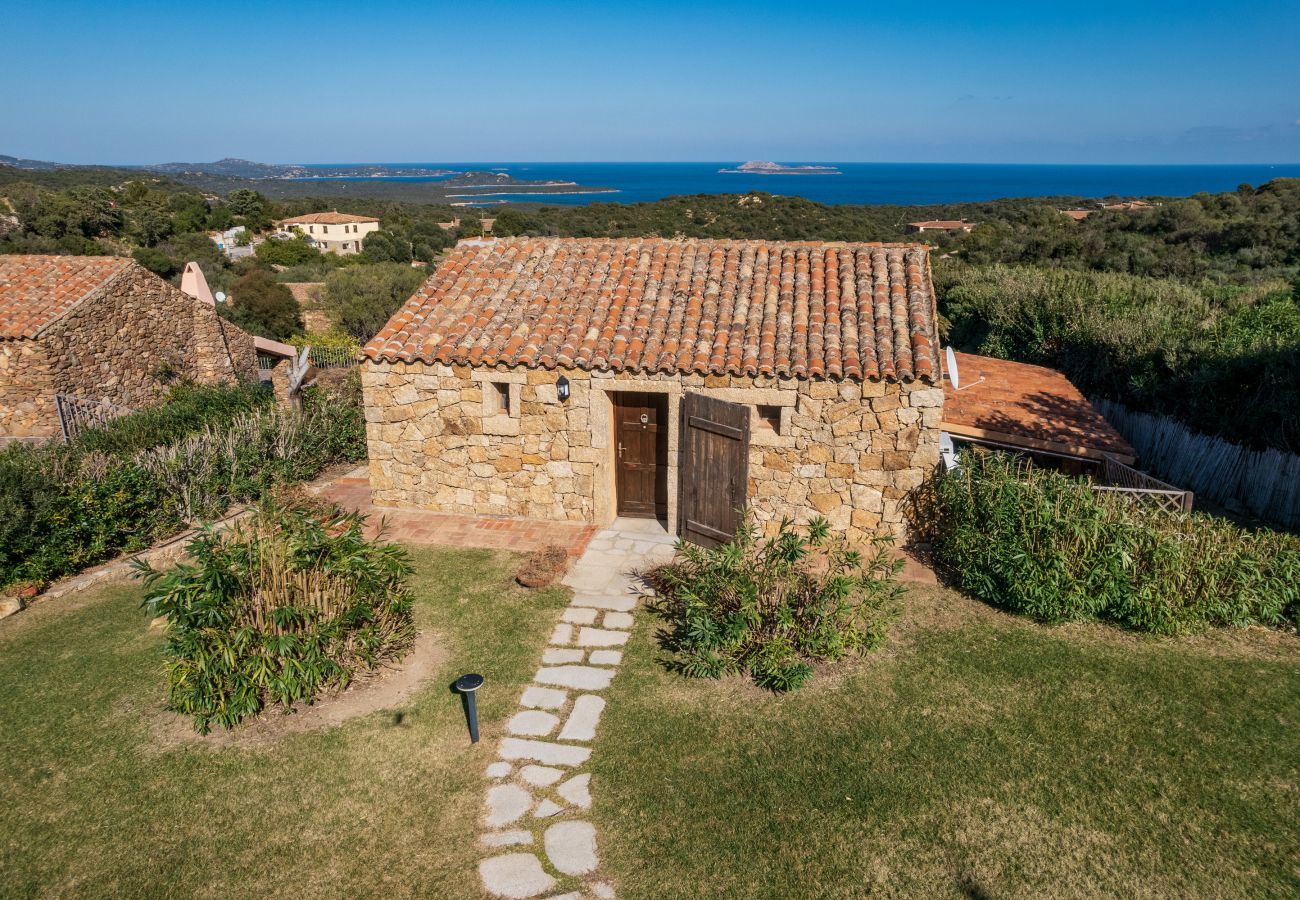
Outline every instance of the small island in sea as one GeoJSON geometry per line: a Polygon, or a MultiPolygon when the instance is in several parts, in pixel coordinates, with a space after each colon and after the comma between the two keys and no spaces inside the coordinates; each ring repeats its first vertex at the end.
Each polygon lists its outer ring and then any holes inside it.
{"type": "Polygon", "coordinates": [[[809,165],[797,165],[789,166],[769,161],[748,161],[734,168],[723,168],[718,171],[723,174],[800,175],[836,175],[843,174],[835,166],[809,165]]]}

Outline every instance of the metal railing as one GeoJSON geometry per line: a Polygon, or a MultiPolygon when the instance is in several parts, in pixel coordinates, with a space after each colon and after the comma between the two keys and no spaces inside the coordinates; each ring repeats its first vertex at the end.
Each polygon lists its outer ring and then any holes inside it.
{"type": "Polygon", "coordinates": [[[85,429],[103,426],[113,419],[134,411],[129,408],[116,405],[107,401],[83,399],[61,394],[55,394],[56,405],[65,444],[74,439],[85,429]]]}
{"type": "Polygon", "coordinates": [[[350,368],[359,364],[359,349],[344,347],[326,347],[310,346],[309,359],[312,366],[318,369],[350,368]]]}

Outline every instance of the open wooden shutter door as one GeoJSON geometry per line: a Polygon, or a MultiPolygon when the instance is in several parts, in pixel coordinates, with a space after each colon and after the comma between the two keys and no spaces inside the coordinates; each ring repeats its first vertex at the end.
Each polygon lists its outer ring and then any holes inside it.
{"type": "Polygon", "coordinates": [[[682,456],[679,480],[680,535],[682,539],[707,548],[730,542],[742,520],[748,485],[747,469],[748,465],[750,410],[748,406],[722,401],[705,395],[686,393],[682,405],[682,456]]]}

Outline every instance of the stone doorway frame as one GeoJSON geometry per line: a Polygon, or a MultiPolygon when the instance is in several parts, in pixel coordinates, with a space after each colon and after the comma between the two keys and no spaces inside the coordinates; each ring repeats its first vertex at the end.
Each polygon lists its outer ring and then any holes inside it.
{"type": "Polygon", "coordinates": [[[602,379],[592,378],[591,435],[593,448],[601,451],[597,461],[594,482],[594,500],[596,524],[607,527],[617,516],[617,502],[615,448],[616,444],[613,400],[609,394],[633,392],[667,395],[668,448],[667,453],[667,530],[675,536],[678,504],[680,405],[682,389],[679,384],[648,379],[602,379]]]}

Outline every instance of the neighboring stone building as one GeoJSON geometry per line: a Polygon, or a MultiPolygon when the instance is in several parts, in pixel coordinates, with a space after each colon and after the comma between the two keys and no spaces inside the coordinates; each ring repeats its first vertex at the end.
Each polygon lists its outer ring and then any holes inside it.
{"type": "Polygon", "coordinates": [[[55,256],[0,255],[0,438],[42,438],[61,434],[55,395],[130,407],[142,405],[155,398],[168,384],[183,376],[203,384],[258,377],[253,338],[218,317],[213,306],[196,301],[127,258],[55,256]]]}
{"type": "Polygon", "coordinates": [[[605,522],[619,515],[658,516],[673,531],[704,542],[723,539],[734,525],[734,506],[746,505],[769,532],[784,515],[803,521],[819,513],[854,538],[882,531],[904,534],[903,500],[938,464],[943,395],[935,329],[936,312],[926,247],[910,245],[637,239],[516,239],[463,241],[365,349],[363,368],[373,502],[462,513],[605,522]]]}
{"type": "Polygon", "coordinates": [[[344,255],[359,253],[363,249],[364,237],[380,229],[380,220],[373,217],[328,211],[308,214],[282,220],[274,224],[286,231],[303,233],[318,250],[344,255]]]}

